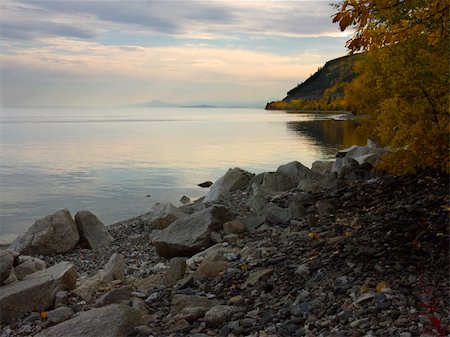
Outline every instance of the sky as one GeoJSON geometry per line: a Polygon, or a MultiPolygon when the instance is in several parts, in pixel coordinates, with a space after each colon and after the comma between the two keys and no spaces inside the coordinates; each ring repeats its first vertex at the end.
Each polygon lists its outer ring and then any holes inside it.
{"type": "Polygon", "coordinates": [[[346,54],[345,43],[351,32],[340,32],[337,25],[330,22],[335,10],[328,0],[305,1],[301,0],[248,1],[228,0],[191,1],[157,0],[136,1],[100,0],[94,1],[80,0],[76,1],[2,0],[0,4],[0,94],[2,106],[27,105],[52,106],[113,106],[159,100],[176,103],[214,104],[261,103],[284,98],[287,92],[312,74],[327,61],[346,54]]]}

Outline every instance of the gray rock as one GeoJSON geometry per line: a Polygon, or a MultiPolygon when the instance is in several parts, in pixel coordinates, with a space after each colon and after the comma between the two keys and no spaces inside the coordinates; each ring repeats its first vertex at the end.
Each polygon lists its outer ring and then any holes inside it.
{"type": "Polygon", "coordinates": [[[59,337],[63,336],[68,337],[122,337],[126,336],[133,331],[136,326],[141,325],[141,315],[139,311],[123,304],[112,304],[104,307],[96,308],[82,312],[71,319],[49,328],[36,335],[36,337],[59,337]]]}
{"type": "Polygon", "coordinates": [[[225,234],[240,234],[245,232],[246,230],[246,226],[239,220],[233,220],[223,224],[223,230],[225,234]]]}
{"type": "Polygon", "coordinates": [[[164,281],[163,281],[165,285],[170,287],[174,285],[177,281],[183,278],[186,272],[186,258],[182,257],[176,257],[171,259],[169,263],[169,267],[166,271],[164,277],[164,281]]]}
{"type": "Polygon", "coordinates": [[[340,184],[342,184],[337,178],[335,173],[324,173],[326,174],[313,173],[306,178],[300,181],[297,187],[303,191],[308,192],[316,193],[334,189],[339,187],[340,184]]]}
{"type": "Polygon", "coordinates": [[[336,203],[334,200],[330,200],[326,199],[328,200],[321,200],[317,201],[316,205],[318,212],[320,216],[327,216],[334,213],[336,208],[336,203]]]}
{"type": "Polygon", "coordinates": [[[211,308],[207,311],[205,315],[204,320],[209,327],[218,327],[226,323],[230,320],[234,313],[244,310],[242,308],[234,306],[224,305],[218,305],[211,308]]]}
{"type": "Polygon", "coordinates": [[[76,285],[77,275],[76,268],[74,264],[67,262],[61,262],[61,263],[26,276],[23,280],[6,285],[1,288],[0,297],[0,310],[1,322],[9,322],[17,318],[18,315],[33,311],[43,311],[53,306],[54,296],[58,290],[74,289],[76,285]]]}
{"type": "MultiPolygon", "coordinates": [[[[109,291],[100,297],[96,302],[94,306],[96,307],[100,307],[115,303],[128,302],[130,299],[132,295],[131,294],[133,290],[130,286],[125,286],[119,288],[113,289],[109,291]]],[[[123,304],[127,304],[129,303],[125,303],[123,304]]]]}
{"type": "Polygon", "coordinates": [[[38,258],[27,256],[22,256],[20,257],[21,263],[17,266],[15,268],[15,273],[17,277],[18,280],[22,280],[25,276],[33,273],[37,271],[42,270],[46,268],[46,263],[42,260],[38,258]]]}
{"type": "Polygon", "coordinates": [[[7,250],[1,250],[0,253],[0,285],[2,285],[5,280],[9,277],[13,268],[13,264],[14,258],[11,252],[7,250]]]}
{"type": "Polygon", "coordinates": [[[212,245],[211,232],[221,230],[224,222],[232,220],[235,216],[225,207],[212,206],[204,210],[196,212],[181,219],[177,220],[163,230],[152,233],[152,243],[155,247],[158,254],[163,257],[190,256],[212,245]]]}
{"type": "Polygon", "coordinates": [[[60,323],[69,319],[74,315],[74,311],[70,308],[65,306],[62,306],[48,312],[48,321],[52,323],[56,324],[60,323]]]}
{"type": "Polygon", "coordinates": [[[210,188],[210,190],[202,202],[212,202],[217,201],[231,192],[247,187],[254,174],[248,172],[239,168],[234,168],[228,170],[225,175],[218,179],[210,188]]]}
{"type": "Polygon", "coordinates": [[[290,209],[288,208],[282,208],[275,204],[271,203],[265,207],[263,211],[262,211],[265,218],[265,222],[269,225],[274,225],[285,224],[289,222],[293,217],[290,209]]]}
{"type": "Polygon", "coordinates": [[[201,296],[189,295],[178,294],[173,296],[170,312],[171,314],[176,315],[181,313],[185,310],[191,308],[202,308],[207,310],[214,306],[218,304],[218,300],[209,299],[206,297],[201,296]]]}
{"type": "Polygon", "coordinates": [[[180,201],[182,204],[186,204],[190,202],[190,198],[186,196],[182,196],[184,197],[181,197],[180,201]]]}
{"type": "Polygon", "coordinates": [[[186,215],[183,211],[176,207],[172,204],[168,202],[161,202],[153,205],[150,209],[142,218],[148,228],[153,229],[164,229],[176,220],[182,218],[186,215]]]}
{"type": "Polygon", "coordinates": [[[68,209],[64,209],[36,221],[27,231],[24,235],[17,237],[11,245],[11,249],[22,254],[33,255],[50,255],[69,252],[75,247],[79,240],[79,235],[76,223],[75,223],[68,209]]]}
{"type": "Polygon", "coordinates": [[[105,275],[103,277],[103,282],[109,282],[115,280],[123,280],[125,277],[124,273],[125,265],[125,261],[123,255],[115,253],[110,257],[110,258],[104,268],[105,275]]]}
{"type": "Polygon", "coordinates": [[[276,172],[267,172],[264,176],[262,186],[263,186],[273,191],[287,191],[291,189],[296,188],[300,181],[308,178],[312,175],[312,171],[297,161],[294,161],[287,164],[283,165],[278,168],[276,172]]]}
{"type": "Polygon", "coordinates": [[[327,173],[331,173],[331,169],[333,165],[333,161],[316,161],[312,163],[311,170],[312,171],[316,173],[323,174],[327,173]]]}
{"type": "Polygon", "coordinates": [[[82,247],[89,248],[93,249],[105,246],[112,242],[114,239],[108,232],[105,225],[91,212],[86,210],[77,212],[75,216],[75,221],[77,225],[80,236],[80,243],[79,243],[82,247]]]}

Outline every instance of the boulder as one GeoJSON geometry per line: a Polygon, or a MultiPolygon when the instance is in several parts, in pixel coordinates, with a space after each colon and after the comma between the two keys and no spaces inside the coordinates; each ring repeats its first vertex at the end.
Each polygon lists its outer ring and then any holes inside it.
{"type": "Polygon", "coordinates": [[[340,151],[336,154],[336,158],[351,158],[356,160],[360,165],[365,163],[369,163],[373,165],[385,154],[389,152],[389,150],[385,148],[374,147],[373,142],[369,141],[367,146],[358,146],[354,145],[348,148],[344,149],[340,151]]]}
{"type": "Polygon", "coordinates": [[[217,201],[231,192],[241,189],[248,186],[254,174],[248,172],[239,168],[234,168],[228,170],[225,175],[220,178],[211,186],[210,190],[202,202],[213,202],[217,201]]]}
{"type": "Polygon", "coordinates": [[[182,257],[175,257],[170,260],[168,268],[165,273],[164,276],[163,282],[166,286],[170,287],[174,285],[177,281],[183,278],[186,272],[186,258],[182,257]]]}
{"type": "Polygon", "coordinates": [[[193,277],[195,281],[198,281],[203,280],[207,278],[213,278],[217,277],[222,273],[227,270],[228,266],[229,266],[229,262],[225,261],[212,261],[208,259],[207,259],[202,262],[197,270],[193,273],[193,277]]]}
{"type": "Polygon", "coordinates": [[[11,249],[22,254],[33,255],[51,255],[69,252],[74,249],[79,240],[79,235],[77,226],[70,213],[67,209],[59,211],[52,215],[50,215],[38,220],[28,229],[26,233],[16,238],[11,245],[11,249]]]}
{"type": "Polygon", "coordinates": [[[178,208],[172,204],[168,202],[161,202],[153,205],[150,209],[142,218],[144,222],[149,229],[164,229],[173,222],[178,219],[183,218],[186,214],[178,208]]]}
{"type": "Polygon", "coordinates": [[[221,230],[224,222],[232,220],[234,216],[226,207],[213,206],[200,211],[196,212],[174,222],[166,228],[152,233],[152,243],[155,247],[158,254],[163,257],[190,256],[212,245],[211,232],[221,230]]]}
{"type": "Polygon", "coordinates": [[[34,311],[43,311],[53,307],[54,296],[58,290],[74,289],[76,285],[77,275],[76,268],[74,264],[67,262],[61,262],[61,263],[29,275],[25,276],[23,280],[11,283],[2,287],[0,294],[0,314],[1,322],[10,322],[14,320],[21,314],[34,311]]]}
{"type": "Polygon", "coordinates": [[[15,273],[18,280],[22,280],[25,276],[33,273],[37,271],[42,270],[46,268],[46,263],[42,260],[38,258],[27,256],[22,256],[20,257],[21,263],[17,266],[15,268],[15,273]]]}
{"type": "Polygon", "coordinates": [[[36,337],[59,337],[63,336],[68,337],[122,337],[126,336],[133,331],[135,327],[141,324],[141,314],[138,310],[123,304],[112,304],[107,306],[92,309],[78,314],[72,318],[59,324],[49,328],[36,335],[36,337]]]}
{"type": "Polygon", "coordinates": [[[5,280],[10,276],[13,266],[14,258],[11,252],[7,250],[1,250],[0,253],[0,285],[2,285],[5,280]]]}
{"type": "Polygon", "coordinates": [[[283,208],[273,203],[269,203],[265,209],[264,207],[263,214],[265,218],[265,223],[269,225],[274,225],[285,224],[289,222],[293,217],[291,210],[291,209],[287,208],[283,208]]]}
{"type": "Polygon", "coordinates": [[[307,178],[311,176],[312,171],[297,161],[294,161],[287,164],[283,165],[278,168],[276,172],[269,172],[265,173],[262,185],[263,186],[273,191],[287,191],[291,189],[296,188],[300,181],[307,178]]]}
{"type": "Polygon", "coordinates": [[[342,182],[337,178],[335,173],[326,173],[324,174],[314,173],[307,178],[300,181],[297,187],[298,188],[303,191],[306,192],[318,193],[321,192],[338,188],[342,185],[342,182]]]}
{"type": "Polygon", "coordinates": [[[323,174],[327,173],[331,173],[331,169],[333,165],[333,161],[316,161],[312,163],[311,170],[312,171],[316,173],[323,174]]]}
{"type": "Polygon", "coordinates": [[[89,211],[78,211],[75,216],[75,221],[77,225],[80,236],[80,240],[79,244],[83,247],[93,249],[105,246],[112,242],[114,239],[108,232],[106,227],[94,214],[89,211]]]}

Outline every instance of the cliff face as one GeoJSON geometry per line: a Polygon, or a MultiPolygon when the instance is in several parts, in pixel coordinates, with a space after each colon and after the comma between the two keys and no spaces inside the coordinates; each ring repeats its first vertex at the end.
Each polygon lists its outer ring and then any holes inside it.
{"type": "MultiPolygon", "coordinates": [[[[286,97],[282,101],[287,102],[296,99],[311,100],[316,99],[320,99],[324,93],[325,90],[337,82],[350,82],[356,75],[353,69],[354,62],[361,57],[361,54],[354,54],[345,56],[329,61],[315,73],[302,83],[288,92],[286,97]]],[[[337,90],[335,94],[337,96],[342,95],[342,91],[337,90]]]]}

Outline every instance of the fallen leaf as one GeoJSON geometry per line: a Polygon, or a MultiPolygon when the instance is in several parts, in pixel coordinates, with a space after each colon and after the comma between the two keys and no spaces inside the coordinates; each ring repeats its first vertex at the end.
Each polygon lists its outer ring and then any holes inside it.
{"type": "Polygon", "coordinates": [[[48,312],[46,311],[42,311],[40,314],[42,320],[46,320],[48,317],[48,312]]]}
{"type": "Polygon", "coordinates": [[[309,238],[313,239],[314,240],[319,241],[321,239],[319,234],[315,232],[309,232],[308,234],[309,238]]]}
{"type": "Polygon", "coordinates": [[[385,289],[389,287],[388,286],[386,282],[382,281],[380,282],[378,282],[376,286],[376,290],[377,292],[381,292],[385,289]]]}

